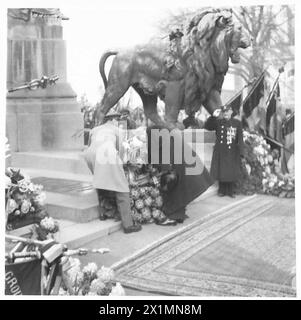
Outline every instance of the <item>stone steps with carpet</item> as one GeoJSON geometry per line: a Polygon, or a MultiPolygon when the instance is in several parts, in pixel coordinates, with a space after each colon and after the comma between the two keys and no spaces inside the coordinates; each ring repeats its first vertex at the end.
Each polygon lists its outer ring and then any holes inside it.
{"type": "MultiPolygon", "coordinates": [[[[58,151],[46,151],[16,152],[12,154],[12,161],[11,166],[19,168],[31,178],[34,183],[42,184],[46,193],[46,205],[49,215],[62,222],[65,236],[64,241],[71,242],[77,241],[75,236],[85,242],[97,235],[98,225],[103,223],[98,220],[98,200],[97,195],[91,184],[92,176],[87,166],[83,157],[83,151],[58,151]],[[77,230],[83,229],[82,234],[78,234],[77,230]],[[69,226],[67,231],[65,225],[69,226]],[[74,227],[70,228],[71,224],[74,227]]],[[[214,138],[209,131],[202,138],[205,143],[201,142],[194,144],[195,136],[192,140],[192,145],[209,170],[213,145],[212,140],[214,138]]],[[[118,230],[122,227],[120,222],[109,221],[111,222],[103,224],[103,235],[109,234],[113,230],[118,230]]],[[[196,202],[216,194],[216,186],[212,186],[203,194],[193,201],[196,202]]]]}

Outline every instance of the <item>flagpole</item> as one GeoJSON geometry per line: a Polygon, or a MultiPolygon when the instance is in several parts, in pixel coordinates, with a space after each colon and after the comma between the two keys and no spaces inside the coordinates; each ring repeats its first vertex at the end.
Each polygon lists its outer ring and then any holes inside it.
{"type": "Polygon", "coordinates": [[[266,102],[267,107],[268,105],[269,104],[273,94],[275,90],[276,86],[279,81],[279,80],[281,73],[285,72],[284,71],[284,67],[282,67],[278,69],[278,75],[275,81],[272,89],[270,93],[266,102]]]}

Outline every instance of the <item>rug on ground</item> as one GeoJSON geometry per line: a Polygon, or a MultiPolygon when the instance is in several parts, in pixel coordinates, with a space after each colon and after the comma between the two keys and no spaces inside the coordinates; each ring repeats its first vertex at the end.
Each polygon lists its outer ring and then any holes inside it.
{"type": "Polygon", "coordinates": [[[296,296],[296,291],[292,284],[295,267],[295,230],[294,201],[290,199],[276,199],[272,197],[260,195],[245,198],[239,205],[218,210],[162,239],[134,255],[114,265],[117,278],[124,286],[163,295],[198,296],[283,297],[296,296]]]}

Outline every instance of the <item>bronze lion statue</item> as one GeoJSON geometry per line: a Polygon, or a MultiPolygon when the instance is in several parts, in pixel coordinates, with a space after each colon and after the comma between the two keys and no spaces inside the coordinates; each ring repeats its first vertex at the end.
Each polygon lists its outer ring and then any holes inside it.
{"type": "Polygon", "coordinates": [[[151,44],[136,47],[118,52],[114,51],[108,51],[101,57],[99,65],[100,73],[103,79],[106,90],[100,105],[97,109],[95,117],[96,123],[101,123],[107,113],[119,100],[125,93],[132,86],[142,99],[145,114],[155,125],[170,128],[178,127],[177,120],[180,108],[185,110],[189,117],[194,118],[194,114],[203,106],[211,114],[223,104],[220,96],[225,74],[228,70],[229,59],[234,63],[239,63],[240,59],[239,48],[246,48],[251,45],[249,36],[242,26],[232,20],[232,11],[212,9],[196,15],[191,21],[186,33],[181,40],[181,50],[178,51],[173,63],[169,64],[172,53],[168,52],[166,44],[157,45],[151,44]],[[165,119],[161,119],[157,112],[157,100],[159,96],[165,102],[165,119]],[[104,70],[106,60],[110,55],[115,55],[107,80],[104,70]]]}

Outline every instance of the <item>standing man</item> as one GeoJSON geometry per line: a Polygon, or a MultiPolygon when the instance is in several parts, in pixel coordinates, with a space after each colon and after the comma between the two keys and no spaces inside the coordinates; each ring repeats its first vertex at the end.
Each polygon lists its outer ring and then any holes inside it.
{"type": "Polygon", "coordinates": [[[218,180],[219,184],[218,195],[223,196],[227,195],[233,198],[235,197],[234,192],[234,188],[235,182],[240,178],[240,162],[244,155],[244,146],[241,121],[232,117],[233,112],[231,106],[224,106],[220,110],[216,110],[212,116],[207,121],[205,128],[208,130],[216,130],[216,142],[214,148],[211,165],[211,174],[214,179],[218,180]]]}

